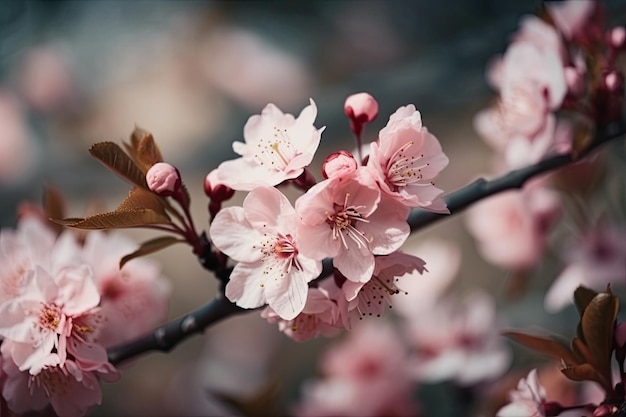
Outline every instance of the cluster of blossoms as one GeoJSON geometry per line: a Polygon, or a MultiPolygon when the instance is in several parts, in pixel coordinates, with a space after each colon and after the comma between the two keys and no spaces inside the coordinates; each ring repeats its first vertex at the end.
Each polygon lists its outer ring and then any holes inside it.
{"type": "MultiPolygon", "coordinates": [[[[439,190],[432,181],[448,162],[437,139],[422,125],[421,116],[413,105],[401,107],[394,113],[371,147],[365,163],[344,150],[328,155],[322,169],[325,179],[317,183],[306,168],[312,161],[323,130],[313,126],[317,111],[313,100],[297,117],[283,113],[271,103],[259,115],[252,116],[244,127],[245,143],[235,142],[233,148],[242,158],[224,162],[206,178],[210,190],[219,189],[218,185],[234,190],[250,191],[241,207],[229,207],[218,211],[209,229],[213,245],[237,263],[225,288],[226,296],[242,308],[256,308],[267,305],[263,315],[296,340],[305,340],[320,334],[331,334],[350,325],[350,316],[377,315],[388,305],[390,296],[401,291],[394,284],[397,277],[413,270],[424,271],[424,261],[398,251],[410,233],[407,217],[412,206],[440,213],[448,212],[439,190]],[[306,191],[295,202],[295,207],[275,186],[289,182],[306,191]],[[335,271],[334,279],[317,282],[324,258],[332,258],[335,271]]],[[[360,136],[363,125],[376,117],[377,104],[371,96],[362,93],[347,98],[346,112],[351,118],[353,130],[360,136]]]]}
{"type": "MultiPolygon", "coordinates": [[[[594,1],[581,0],[559,3],[546,3],[543,16],[527,16],[522,21],[505,53],[494,60],[488,69],[488,79],[499,94],[494,105],[478,113],[474,119],[476,129],[496,153],[495,172],[519,168],[556,154],[578,154],[588,145],[593,127],[619,119],[624,91],[623,75],[616,60],[626,47],[626,30],[622,27],[606,29],[602,5],[594,1]]],[[[564,202],[556,186],[583,195],[592,177],[591,172],[604,161],[591,159],[581,161],[561,173],[533,180],[518,191],[510,191],[484,200],[472,207],[467,218],[468,229],[477,241],[482,256],[495,265],[520,273],[528,272],[539,263],[548,249],[548,239],[564,213],[564,202]]],[[[609,283],[623,283],[626,258],[622,247],[623,233],[620,226],[591,225],[590,230],[581,230],[580,242],[563,257],[568,265],[548,293],[545,302],[547,310],[555,311],[567,305],[575,288],[583,283],[601,291],[609,283]]]]}
{"type": "Polygon", "coordinates": [[[89,233],[82,243],[74,232],[66,231],[59,236],[37,216],[29,215],[21,219],[16,230],[3,229],[0,235],[0,335],[1,339],[0,374],[1,400],[13,413],[23,413],[51,406],[55,414],[61,416],[83,416],[89,407],[102,402],[102,395],[99,380],[110,382],[119,379],[119,373],[108,360],[106,348],[128,341],[151,328],[164,319],[167,313],[169,286],[152,263],[142,260],[131,261],[120,270],[119,261],[121,256],[134,249],[134,244],[122,236],[100,232],[89,233]]]}

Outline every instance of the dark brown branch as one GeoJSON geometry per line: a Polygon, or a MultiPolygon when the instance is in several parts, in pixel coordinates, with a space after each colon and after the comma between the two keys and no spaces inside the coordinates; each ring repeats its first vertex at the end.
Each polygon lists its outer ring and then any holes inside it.
{"type": "Polygon", "coordinates": [[[202,333],[205,329],[221,320],[234,315],[249,311],[236,306],[223,296],[219,295],[210,302],[187,314],[163,325],[143,336],[128,343],[117,346],[108,350],[109,361],[114,365],[131,358],[150,351],[157,351],[168,352],[186,338],[197,333],[202,333]]]}
{"type": "MultiPolygon", "coordinates": [[[[213,324],[228,317],[253,310],[246,310],[238,307],[221,295],[205,305],[175,320],[170,322],[131,342],[109,349],[109,360],[114,365],[149,351],[169,351],[182,341],[193,334],[200,333],[213,324]]],[[[506,190],[521,188],[525,182],[536,176],[562,167],[576,161],[570,154],[550,157],[534,165],[513,171],[491,181],[480,179],[462,188],[447,195],[445,199],[451,214],[458,214],[477,201],[506,190]]],[[[578,158],[585,156],[601,145],[609,141],[626,135],[626,126],[617,123],[598,129],[595,133],[593,142],[578,158]]],[[[413,232],[450,217],[415,208],[410,215],[408,221],[413,232]]],[[[323,269],[320,279],[332,274],[332,261],[326,258],[323,263],[323,269]]],[[[219,270],[228,271],[217,260],[209,257],[211,261],[221,265],[219,270]]],[[[221,282],[225,285],[226,277],[219,273],[221,282]]]]}

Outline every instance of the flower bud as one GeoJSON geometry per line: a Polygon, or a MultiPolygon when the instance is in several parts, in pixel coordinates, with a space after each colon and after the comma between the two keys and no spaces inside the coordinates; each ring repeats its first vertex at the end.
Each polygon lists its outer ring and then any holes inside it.
{"type": "Polygon", "coordinates": [[[594,410],[593,415],[595,417],[606,417],[614,415],[614,413],[618,410],[616,406],[612,405],[604,404],[599,406],[594,410]]]}
{"type": "Polygon", "coordinates": [[[234,195],[235,191],[231,188],[221,183],[218,178],[218,170],[214,168],[206,177],[204,181],[204,190],[206,195],[213,201],[220,203],[229,199],[234,195]]]}
{"type": "Polygon", "coordinates": [[[322,172],[325,179],[342,176],[346,176],[356,171],[359,165],[353,155],[348,152],[342,150],[337,152],[332,153],[327,157],[322,166],[322,172]]]}
{"type": "Polygon", "coordinates": [[[363,124],[371,122],[377,117],[379,108],[377,101],[368,93],[363,92],[351,95],[346,100],[344,106],[344,110],[347,117],[348,117],[356,123],[363,124]]]}
{"type": "Polygon", "coordinates": [[[570,92],[573,97],[579,97],[584,91],[585,86],[583,76],[575,67],[569,66],[564,68],[564,72],[566,83],[570,92]]]}
{"type": "Polygon", "coordinates": [[[604,80],[605,85],[607,89],[611,92],[621,92],[624,86],[624,82],[623,78],[619,72],[612,70],[605,75],[604,80]]]}
{"type": "Polygon", "coordinates": [[[181,183],[180,175],[177,169],[173,166],[164,162],[160,162],[153,165],[146,174],[146,181],[150,190],[161,196],[170,196],[180,189],[181,183]]]}
{"type": "Polygon", "coordinates": [[[624,46],[626,39],[626,29],[620,26],[612,29],[609,33],[609,39],[608,39],[610,46],[616,49],[620,49],[624,46]]]}

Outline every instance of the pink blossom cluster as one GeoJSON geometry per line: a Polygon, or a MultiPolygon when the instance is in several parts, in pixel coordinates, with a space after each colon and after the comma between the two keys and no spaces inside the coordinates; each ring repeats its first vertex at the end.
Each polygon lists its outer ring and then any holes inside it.
{"type": "MultiPolygon", "coordinates": [[[[478,113],[474,119],[476,130],[495,151],[497,171],[520,168],[540,161],[553,154],[571,154],[575,159],[585,148],[594,122],[601,124],[616,120],[619,115],[613,108],[621,108],[623,89],[622,75],[615,61],[624,48],[626,32],[622,27],[605,30],[601,3],[587,0],[547,3],[544,16],[525,16],[504,54],[493,61],[486,76],[499,94],[493,106],[478,113]]],[[[549,248],[549,237],[564,211],[562,198],[555,188],[555,177],[543,177],[526,184],[521,190],[502,193],[481,201],[470,209],[467,218],[467,228],[478,242],[480,254],[491,263],[518,273],[530,270],[540,262],[549,248]]],[[[562,308],[570,298],[577,285],[594,281],[606,283],[607,277],[595,279],[596,273],[589,274],[583,279],[579,268],[568,268],[546,297],[546,306],[552,310],[562,308]]],[[[587,167],[595,162],[581,161],[560,174],[570,180],[570,187],[581,191],[588,183],[587,167]]],[[[573,261],[578,265],[590,256],[573,261]]],[[[611,279],[616,280],[617,274],[611,271],[611,279]]],[[[568,263],[574,258],[568,255],[568,263]]]]}
{"type": "Polygon", "coordinates": [[[508,168],[516,168],[539,161],[549,153],[568,153],[572,147],[572,137],[567,120],[560,118],[557,112],[561,110],[575,110],[588,119],[604,122],[614,120],[620,113],[615,111],[620,105],[623,92],[623,75],[616,69],[615,58],[624,46],[623,28],[619,27],[604,33],[600,4],[591,0],[547,3],[547,17],[527,16],[521,22],[520,27],[504,54],[493,60],[488,71],[489,82],[499,93],[495,105],[478,113],[475,118],[475,129],[493,149],[503,156],[508,168]],[[608,54],[598,53],[608,49],[608,54]]]}
{"type": "Polygon", "coordinates": [[[96,232],[88,235],[82,246],[73,232],[67,231],[58,236],[35,216],[21,218],[17,230],[3,229],[0,233],[0,315],[2,398],[12,412],[21,413],[43,409],[50,406],[58,416],[83,416],[90,407],[101,402],[102,396],[99,380],[110,382],[118,379],[119,373],[108,360],[106,348],[127,341],[150,328],[163,319],[167,311],[168,286],[154,266],[147,262],[130,262],[120,270],[119,258],[134,246],[126,239],[116,235],[96,232]]]}
{"type": "Polygon", "coordinates": [[[313,124],[317,111],[313,100],[297,118],[283,113],[270,103],[260,115],[252,116],[244,128],[245,143],[235,142],[233,149],[243,157],[222,164],[210,174],[212,186],[218,181],[231,189],[249,191],[241,207],[228,207],[219,211],[211,224],[210,233],[213,244],[228,257],[237,262],[226,286],[225,295],[242,308],[267,307],[263,315],[296,340],[304,340],[350,326],[350,316],[379,315],[383,307],[389,305],[389,296],[401,292],[394,284],[397,277],[414,270],[424,271],[424,261],[398,251],[410,233],[407,217],[412,206],[440,213],[448,213],[441,191],[432,181],[448,162],[437,139],[422,125],[421,116],[413,104],[399,108],[380,132],[364,164],[347,151],[339,151],[329,155],[323,166],[324,181],[316,182],[307,168],[317,149],[323,129],[316,129],[313,124]],[[304,190],[293,205],[275,186],[288,181],[304,190]],[[335,271],[335,280],[316,281],[325,258],[332,258],[335,271]]]}

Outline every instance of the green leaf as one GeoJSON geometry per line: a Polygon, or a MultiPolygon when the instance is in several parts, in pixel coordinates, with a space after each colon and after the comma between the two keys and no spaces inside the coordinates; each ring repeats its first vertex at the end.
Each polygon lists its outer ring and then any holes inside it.
{"type": "Polygon", "coordinates": [[[117,211],[99,214],[85,218],[71,218],[59,220],[51,219],[56,223],[69,227],[81,229],[87,229],[91,230],[124,228],[141,227],[150,225],[167,224],[171,223],[169,218],[159,213],[149,209],[143,209],[142,208],[124,211],[117,211]]]}
{"type": "Polygon", "coordinates": [[[619,306],[619,301],[617,297],[609,293],[599,293],[591,300],[585,309],[581,321],[581,326],[585,339],[585,343],[589,349],[594,364],[601,376],[609,380],[611,379],[611,368],[610,364],[613,348],[613,332],[619,306]]]}
{"type": "Polygon", "coordinates": [[[169,236],[164,236],[155,238],[142,243],[139,248],[135,251],[125,256],[120,260],[119,267],[120,269],[129,261],[135,258],[147,255],[158,251],[179,242],[186,242],[183,240],[175,237],[169,236]]]}
{"type": "Polygon", "coordinates": [[[89,150],[90,154],[97,159],[112,171],[119,175],[124,179],[141,188],[148,189],[144,174],[130,157],[116,144],[112,142],[102,142],[92,145],[89,150]]]}
{"type": "Polygon", "coordinates": [[[508,331],[502,334],[531,349],[552,357],[559,359],[563,359],[568,365],[580,363],[578,359],[569,348],[566,342],[554,336],[550,337],[550,338],[534,335],[513,331],[508,331]]]}

